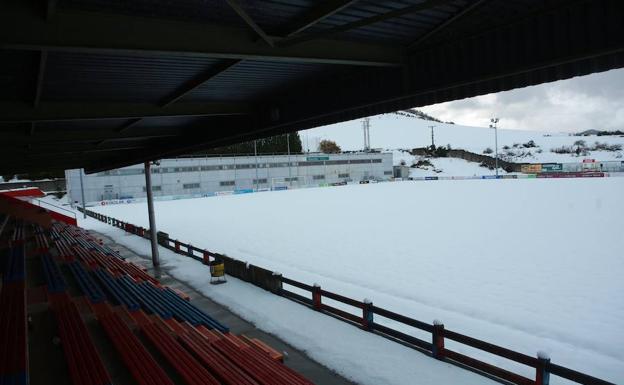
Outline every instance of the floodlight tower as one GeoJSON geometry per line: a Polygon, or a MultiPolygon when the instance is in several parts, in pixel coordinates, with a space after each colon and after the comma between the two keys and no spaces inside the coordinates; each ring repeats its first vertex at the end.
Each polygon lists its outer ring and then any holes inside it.
{"type": "Polygon", "coordinates": [[[495,117],[497,118],[491,118],[490,122],[491,122],[490,126],[489,127],[494,129],[495,135],[495,166],[496,170],[495,173],[497,178],[498,176],[498,154],[497,133],[497,123],[499,122],[499,118],[495,117]]]}
{"type": "Polygon", "coordinates": [[[431,125],[429,126],[431,129],[431,136],[432,144],[431,146],[432,152],[435,147],[434,140],[434,127],[435,129],[436,125],[431,125]]]}
{"type": "Polygon", "coordinates": [[[367,117],[363,119],[362,125],[364,140],[364,151],[369,153],[370,149],[370,119],[371,118],[367,117]]]}

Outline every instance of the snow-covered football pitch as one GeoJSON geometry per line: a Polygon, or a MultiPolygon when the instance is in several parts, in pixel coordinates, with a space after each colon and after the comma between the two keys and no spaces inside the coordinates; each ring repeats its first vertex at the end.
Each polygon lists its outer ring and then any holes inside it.
{"type": "MultiPolygon", "coordinates": [[[[316,282],[326,289],[356,299],[370,298],[376,305],[427,322],[440,319],[447,328],[533,356],[539,350],[549,353],[553,362],[620,384],[624,381],[624,178],[575,179],[479,180],[383,183],[156,202],[157,227],[174,238],[279,272],[287,277],[311,284],[316,282]]],[[[303,306],[299,315],[253,307],[269,306],[258,298],[268,295],[259,289],[240,292],[240,282],[211,288],[202,264],[167,252],[164,257],[174,275],[204,289],[207,295],[222,296],[235,312],[237,307],[256,323],[291,341],[297,337],[292,328],[303,327],[312,319],[303,306]]],[[[96,207],[96,211],[134,224],[148,227],[146,203],[96,207]]],[[[535,370],[447,341],[449,347],[533,378],[535,370]]],[[[147,250],[147,242],[90,219],[80,225],[110,234],[136,248],[147,250]]],[[[322,362],[353,379],[366,383],[349,364],[335,355],[322,362]]],[[[412,375],[397,368],[387,377],[372,378],[373,383],[408,383],[412,375]]],[[[415,331],[379,317],[378,322],[426,339],[415,331]]],[[[376,348],[352,345],[355,357],[363,350],[376,348]]],[[[314,351],[316,344],[307,347],[313,357],[323,361],[314,351]]],[[[550,383],[559,384],[566,382],[553,378],[550,383]]],[[[340,337],[328,330],[333,339],[340,337]]]]}

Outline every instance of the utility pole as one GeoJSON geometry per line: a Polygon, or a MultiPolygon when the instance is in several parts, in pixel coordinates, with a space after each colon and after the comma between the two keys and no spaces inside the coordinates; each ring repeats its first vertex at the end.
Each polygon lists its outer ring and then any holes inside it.
{"type": "Polygon", "coordinates": [[[152,254],[152,258],[153,266],[155,267],[159,266],[159,255],[157,237],[157,233],[153,201],[152,184],[151,177],[150,162],[148,161],[144,163],[144,167],[146,184],[146,190],[148,210],[149,221],[150,227],[150,237],[152,254]]]}
{"type": "Polygon", "coordinates": [[[432,140],[431,148],[433,149],[435,148],[434,139],[434,129],[436,126],[434,125],[429,126],[431,129],[431,142],[432,140]]]}
{"type": "Polygon", "coordinates": [[[497,179],[499,174],[498,167],[498,154],[497,133],[497,123],[499,122],[499,118],[492,118],[491,121],[490,128],[493,128],[495,133],[495,166],[496,170],[495,172],[497,179]]]}

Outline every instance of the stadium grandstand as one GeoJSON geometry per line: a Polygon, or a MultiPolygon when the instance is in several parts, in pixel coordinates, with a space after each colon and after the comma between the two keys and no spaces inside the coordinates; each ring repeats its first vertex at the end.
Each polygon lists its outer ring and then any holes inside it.
{"type": "Polygon", "coordinates": [[[18,385],[31,383],[29,368],[43,368],[53,365],[54,360],[31,349],[49,350],[55,338],[61,343],[65,362],[61,369],[43,369],[46,374],[54,373],[55,377],[50,383],[96,384],[103,385],[117,383],[158,384],[175,384],[181,380],[187,384],[313,384],[282,363],[284,355],[258,339],[231,333],[229,328],[192,304],[185,293],[162,284],[141,267],[126,261],[122,256],[76,225],[74,218],[61,216],[52,217],[49,211],[3,192],[0,196],[0,273],[2,277],[0,328],[2,347],[0,361],[0,384],[18,385]],[[135,382],[125,380],[117,367],[121,361],[135,382]],[[112,360],[101,352],[107,350],[106,345],[112,345],[118,355],[112,360]],[[94,331],[105,334],[104,338],[93,337],[94,331]]]}
{"type": "MultiPolygon", "coordinates": [[[[150,219],[153,263],[159,265],[150,174],[151,161],[368,116],[539,84],[624,67],[624,2],[617,0],[400,0],[392,1],[350,0],[130,0],[5,0],[0,5],[0,173],[13,173],[82,169],[88,174],[143,164],[150,219]]],[[[312,384],[312,380],[282,362],[282,353],[260,340],[231,332],[226,322],[203,310],[139,266],[129,262],[76,224],[76,218],[34,205],[17,192],[0,193],[0,385],[49,384],[98,385],[121,384],[312,384]],[[43,347],[60,343],[63,352],[43,347]]],[[[536,380],[521,379],[513,383],[542,385],[548,382],[545,367],[538,366],[536,380]]],[[[570,369],[558,367],[566,378],[588,378],[570,369]]],[[[505,373],[483,365],[477,370],[491,370],[489,377],[499,380],[505,373]]],[[[479,362],[455,355],[474,371],[479,362]]],[[[514,353],[504,349],[497,352],[523,361],[514,353]]],[[[579,383],[609,384],[592,378],[579,383]]]]}

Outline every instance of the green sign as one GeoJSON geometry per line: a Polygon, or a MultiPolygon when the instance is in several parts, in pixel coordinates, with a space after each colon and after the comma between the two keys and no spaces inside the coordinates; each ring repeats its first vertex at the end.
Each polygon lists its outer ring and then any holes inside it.
{"type": "Polygon", "coordinates": [[[329,156],[311,156],[306,158],[308,162],[309,161],[325,161],[329,160],[329,156]]]}
{"type": "Polygon", "coordinates": [[[545,163],[547,164],[542,164],[542,171],[562,171],[562,164],[554,163],[545,163]]]}

